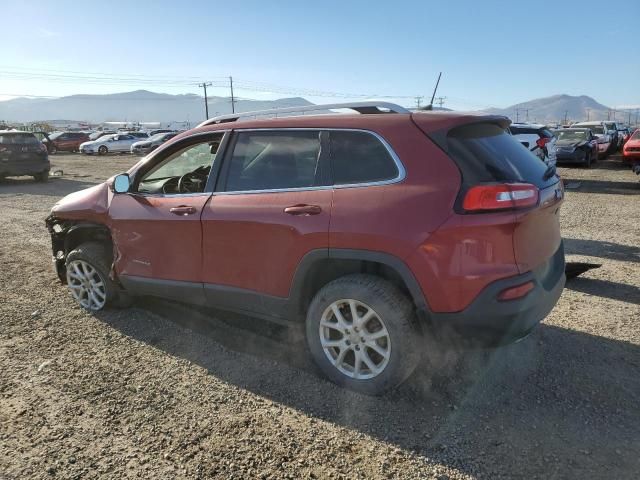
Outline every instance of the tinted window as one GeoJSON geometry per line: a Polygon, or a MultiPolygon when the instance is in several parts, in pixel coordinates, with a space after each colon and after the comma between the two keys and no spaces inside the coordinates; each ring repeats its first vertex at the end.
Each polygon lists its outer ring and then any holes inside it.
{"type": "Polygon", "coordinates": [[[532,183],[540,188],[544,188],[557,182],[557,178],[553,176],[547,180],[543,179],[547,166],[525,148],[513,137],[509,135],[498,125],[485,123],[481,124],[468,125],[454,129],[448,134],[448,153],[458,165],[462,173],[463,183],[467,186],[475,185],[480,183],[501,182],[519,182],[532,183]]]}
{"type": "Polygon", "coordinates": [[[14,133],[4,133],[0,135],[0,144],[35,144],[39,143],[38,139],[32,134],[14,133]]]}
{"type": "Polygon", "coordinates": [[[311,187],[318,184],[320,177],[319,167],[320,147],[320,131],[315,131],[257,131],[253,132],[240,132],[237,136],[230,163],[226,186],[226,191],[237,191],[311,187]]]}
{"type": "Polygon", "coordinates": [[[353,184],[386,180],[396,178],[399,172],[396,164],[387,149],[378,138],[368,132],[330,131],[330,148],[332,163],[333,180],[335,185],[353,184]]]}

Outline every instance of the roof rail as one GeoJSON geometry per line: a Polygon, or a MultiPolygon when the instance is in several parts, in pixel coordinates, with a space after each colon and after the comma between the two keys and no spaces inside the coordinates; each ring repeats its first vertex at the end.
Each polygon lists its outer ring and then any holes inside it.
{"type": "Polygon", "coordinates": [[[317,105],[311,105],[295,107],[281,108],[230,114],[219,116],[206,120],[198,125],[198,127],[229,122],[234,122],[242,118],[268,115],[277,117],[279,114],[288,113],[300,113],[303,115],[307,112],[337,109],[350,109],[362,114],[402,113],[411,113],[407,109],[396,104],[385,102],[369,102],[358,102],[317,105]]]}

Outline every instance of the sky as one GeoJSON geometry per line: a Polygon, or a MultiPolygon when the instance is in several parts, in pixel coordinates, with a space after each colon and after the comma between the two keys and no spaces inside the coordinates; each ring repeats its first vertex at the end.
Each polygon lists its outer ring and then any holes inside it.
{"type": "Polygon", "coordinates": [[[197,83],[210,82],[209,95],[229,96],[228,77],[233,75],[236,97],[266,99],[301,96],[319,104],[376,98],[414,107],[418,95],[422,105],[428,103],[439,71],[443,73],[437,96],[444,96],[444,107],[469,110],[510,105],[553,94],[588,95],[609,107],[640,105],[640,60],[637,54],[640,43],[640,1],[607,3],[601,1],[495,1],[491,0],[405,1],[244,1],[138,0],[134,2],[43,0],[24,2],[1,0],[3,49],[0,58],[0,100],[20,96],[56,96],[123,92],[140,89],[170,93],[202,93],[197,83]]]}

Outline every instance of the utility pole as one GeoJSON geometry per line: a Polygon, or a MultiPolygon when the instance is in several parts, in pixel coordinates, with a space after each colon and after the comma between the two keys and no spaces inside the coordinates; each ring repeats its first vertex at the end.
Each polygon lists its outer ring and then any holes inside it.
{"type": "Polygon", "coordinates": [[[525,121],[528,122],[529,120],[529,109],[524,109],[525,111],[526,117],[525,121]]]}
{"type": "Polygon", "coordinates": [[[564,121],[564,125],[567,125],[568,110],[565,110],[564,121]]]}
{"type": "Polygon", "coordinates": [[[516,123],[519,123],[519,110],[521,109],[517,108],[515,109],[516,117],[516,123]]]}
{"type": "Polygon", "coordinates": [[[233,80],[232,76],[229,76],[230,84],[231,99],[232,113],[235,113],[235,100],[233,88],[233,80]]]}
{"type": "Polygon", "coordinates": [[[591,120],[590,119],[590,108],[586,108],[587,116],[587,121],[591,120]]]}
{"type": "Polygon", "coordinates": [[[208,108],[207,87],[207,86],[211,86],[213,84],[210,82],[203,82],[203,83],[198,85],[198,86],[203,88],[204,89],[204,93],[205,113],[206,119],[209,119],[208,108]]]}
{"type": "Polygon", "coordinates": [[[421,106],[421,103],[423,96],[417,96],[415,97],[416,103],[416,109],[418,109],[419,110],[421,106]]]}
{"type": "Polygon", "coordinates": [[[440,96],[441,97],[437,97],[436,103],[438,103],[440,108],[442,108],[444,103],[446,99],[446,97],[440,96]]]}

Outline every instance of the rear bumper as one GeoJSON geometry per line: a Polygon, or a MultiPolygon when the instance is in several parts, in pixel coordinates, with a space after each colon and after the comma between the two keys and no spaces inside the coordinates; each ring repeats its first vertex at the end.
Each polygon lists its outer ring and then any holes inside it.
{"type": "Polygon", "coordinates": [[[494,346],[512,343],[527,336],[548,314],[555,306],[562,293],[566,280],[564,270],[565,266],[564,249],[562,243],[557,252],[542,265],[530,272],[494,282],[485,288],[469,307],[460,312],[450,313],[431,313],[426,315],[439,340],[465,344],[471,346],[494,346]],[[499,301],[496,296],[505,289],[523,284],[532,281],[535,287],[525,296],[519,299],[507,301],[499,301]]]}
{"type": "Polygon", "coordinates": [[[32,175],[42,173],[50,170],[50,164],[48,160],[44,161],[38,160],[21,160],[23,161],[12,162],[0,161],[0,176],[11,176],[32,175]]]}

